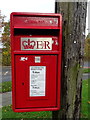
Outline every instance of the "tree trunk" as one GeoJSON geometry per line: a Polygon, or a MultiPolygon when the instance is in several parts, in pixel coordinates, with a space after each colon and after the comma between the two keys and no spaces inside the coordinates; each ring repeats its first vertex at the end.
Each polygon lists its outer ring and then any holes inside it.
{"type": "Polygon", "coordinates": [[[86,13],[87,7],[87,3],[85,2],[57,2],[56,5],[56,13],[61,13],[63,18],[63,54],[62,73],[62,77],[61,94],[61,110],[59,111],[54,111],[52,114],[52,116],[53,120],[67,120],[71,118],[71,119],[75,120],[80,118],[81,97],[82,83],[82,74],[81,67],[83,64],[84,43],[85,37],[86,13]]]}

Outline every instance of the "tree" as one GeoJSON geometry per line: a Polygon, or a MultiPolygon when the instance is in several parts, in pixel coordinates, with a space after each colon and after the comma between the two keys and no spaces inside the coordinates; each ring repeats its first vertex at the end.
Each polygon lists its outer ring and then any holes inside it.
{"type": "Polygon", "coordinates": [[[6,45],[7,47],[7,42],[9,47],[10,45],[10,22],[4,22],[4,30],[2,34],[2,41],[5,47],[6,45]]]}
{"type": "Polygon", "coordinates": [[[2,50],[2,54],[3,52],[2,57],[2,64],[5,65],[10,65],[11,61],[11,56],[10,52],[11,54],[10,49],[11,51],[10,44],[10,22],[4,22],[4,30],[2,34],[2,41],[4,48],[2,50]]]}
{"type": "Polygon", "coordinates": [[[86,39],[89,38],[90,38],[90,33],[89,33],[86,38],[86,39]]]}
{"type": "Polygon", "coordinates": [[[90,53],[89,55],[90,51],[90,32],[87,36],[86,40],[85,41],[85,50],[84,57],[85,55],[85,60],[90,60],[90,53]]]}
{"type": "Polygon", "coordinates": [[[2,16],[1,13],[1,9],[0,11],[0,30],[4,25],[4,20],[5,16],[2,16]]]}
{"type": "Polygon", "coordinates": [[[53,120],[66,120],[70,119],[70,118],[74,120],[78,119],[79,120],[80,116],[81,97],[82,83],[82,78],[81,80],[82,74],[81,65],[83,65],[84,46],[85,34],[85,27],[86,17],[87,3],[85,2],[57,2],[56,5],[56,13],[61,13],[63,18],[63,54],[62,73],[62,77],[61,94],[61,110],[57,111],[54,111],[52,117],[53,115],[53,120]]]}

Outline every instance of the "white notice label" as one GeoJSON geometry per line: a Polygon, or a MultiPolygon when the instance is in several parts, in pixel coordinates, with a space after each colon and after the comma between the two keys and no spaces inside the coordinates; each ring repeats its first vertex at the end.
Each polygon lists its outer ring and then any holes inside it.
{"type": "Polygon", "coordinates": [[[45,96],[45,91],[46,77],[46,66],[30,66],[30,96],[45,96]]]}

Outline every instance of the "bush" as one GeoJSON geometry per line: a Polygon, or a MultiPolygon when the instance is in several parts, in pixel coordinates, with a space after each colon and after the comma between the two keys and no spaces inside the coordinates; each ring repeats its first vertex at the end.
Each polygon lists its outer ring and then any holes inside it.
{"type": "Polygon", "coordinates": [[[11,64],[11,55],[10,50],[6,49],[8,48],[3,48],[2,51],[2,65],[5,66],[10,66],[11,64]]]}
{"type": "Polygon", "coordinates": [[[0,93],[1,93],[4,92],[2,93],[6,92],[10,92],[12,88],[12,85],[11,81],[8,81],[0,83],[0,93]]]}
{"type": "Polygon", "coordinates": [[[84,58],[86,60],[90,60],[90,53],[89,55],[90,51],[90,37],[88,37],[88,39],[87,37],[85,41],[85,45],[84,58]]]}

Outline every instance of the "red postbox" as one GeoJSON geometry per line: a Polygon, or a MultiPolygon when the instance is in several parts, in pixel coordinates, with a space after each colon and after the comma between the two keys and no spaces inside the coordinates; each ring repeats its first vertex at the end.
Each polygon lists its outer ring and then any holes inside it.
{"type": "Polygon", "coordinates": [[[62,16],[59,14],[55,14],[35,13],[34,13],[13,12],[12,14],[11,12],[11,43],[12,63],[12,98],[13,110],[16,112],[20,112],[41,111],[48,111],[59,110],[60,108],[60,94],[61,74],[61,64],[62,44],[62,16]]]}

